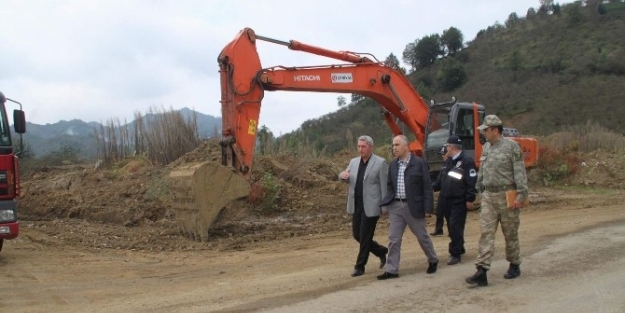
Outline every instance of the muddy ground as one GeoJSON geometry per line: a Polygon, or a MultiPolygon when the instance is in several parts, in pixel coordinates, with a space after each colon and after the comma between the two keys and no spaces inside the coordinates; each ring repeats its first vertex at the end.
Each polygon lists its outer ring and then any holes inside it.
{"type": "MultiPolygon", "coordinates": [[[[625,309],[625,261],[625,211],[622,205],[625,195],[621,190],[625,168],[623,157],[601,151],[580,156],[584,163],[576,175],[554,184],[535,177],[532,182],[532,205],[523,212],[520,234],[524,259],[522,277],[509,282],[501,277],[507,267],[504,259],[502,235],[498,235],[495,262],[490,275],[491,286],[474,290],[467,287],[463,278],[472,274],[479,232],[477,211],[469,214],[466,233],[467,251],[462,264],[454,266],[442,265],[436,275],[425,275],[426,262],[413,237],[406,233],[399,279],[379,283],[374,277],[384,271],[372,265],[362,277],[350,278],[358,246],[351,237],[349,216],[344,213],[345,185],[335,181],[336,174],[345,166],[352,155],[346,153],[331,159],[304,159],[291,156],[260,158],[255,165],[256,180],[270,172],[280,187],[275,207],[268,208],[242,200],[227,209],[206,242],[192,240],[180,234],[177,228],[174,211],[168,201],[167,168],[157,168],[139,158],[107,169],[87,165],[40,169],[24,177],[20,204],[21,234],[17,240],[6,241],[0,256],[0,311],[25,312],[252,312],[375,312],[391,309],[397,312],[427,311],[432,312],[527,312],[588,311],[621,312],[625,309]]],[[[214,158],[209,144],[179,163],[214,158]]],[[[435,237],[434,241],[441,260],[446,260],[447,237],[435,237]]],[[[375,239],[387,243],[388,219],[382,218],[375,239]]]]}

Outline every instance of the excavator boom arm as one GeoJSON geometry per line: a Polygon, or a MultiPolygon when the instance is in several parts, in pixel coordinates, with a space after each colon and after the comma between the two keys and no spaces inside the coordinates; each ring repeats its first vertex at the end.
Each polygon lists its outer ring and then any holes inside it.
{"type": "Polygon", "coordinates": [[[265,90],[300,91],[347,93],[356,93],[374,99],[385,109],[384,118],[395,135],[401,134],[397,119],[406,125],[415,136],[416,140],[410,144],[411,151],[422,153],[428,111],[428,107],[404,74],[381,63],[373,62],[370,59],[351,52],[329,50],[294,41],[286,42],[256,35],[252,29],[246,28],[241,31],[230,44],[225,47],[218,59],[220,65],[222,118],[222,161],[224,165],[229,163],[245,176],[249,175],[256,143],[256,134],[261,105],[265,90]],[[349,64],[301,67],[284,67],[280,66],[263,69],[255,45],[257,39],[287,46],[293,50],[298,50],[349,62],[349,64]]]}

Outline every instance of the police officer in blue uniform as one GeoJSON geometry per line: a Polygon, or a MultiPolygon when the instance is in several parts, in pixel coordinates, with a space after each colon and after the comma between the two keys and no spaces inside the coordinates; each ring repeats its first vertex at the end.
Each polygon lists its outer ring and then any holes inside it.
{"type": "Polygon", "coordinates": [[[467,211],[473,209],[473,203],[476,197],[476,191],[477,173],[474,160],[462,151],[462,141],[458,136],[452,135],[447,139],[447,159],[437,178],[432,185],[435,191],[440,191],[440,207],[447,222],[449,236],[451,240],[449,247],[450,258],[446,264],[450,265],[461,263],[461,255],[465,253],[464,242],[464,232],[467,214],[467,211]]]}

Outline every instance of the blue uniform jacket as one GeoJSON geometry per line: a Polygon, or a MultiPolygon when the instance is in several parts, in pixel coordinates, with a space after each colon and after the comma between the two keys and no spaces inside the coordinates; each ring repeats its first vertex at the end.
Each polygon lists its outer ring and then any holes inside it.
{"type": "Polygon", "coordinates": [[[476,191],[477,173],[474,160],[461,152],[456,160],[448,159],[443,166],[437,178],[432,184],[434,191],[440,191],[442,197],[448,198],[461,199],[468,202],[473,202],[476,197],[476,191]]]}

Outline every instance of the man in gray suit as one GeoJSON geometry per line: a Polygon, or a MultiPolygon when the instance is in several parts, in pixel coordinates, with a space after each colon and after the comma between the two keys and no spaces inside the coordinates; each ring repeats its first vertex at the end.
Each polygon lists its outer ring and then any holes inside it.
{"type": "Polygon", "coordinates": [[[346,170],[339,174],[339,179],[344,182],[349,183],[349,188],[347,204],[347,213],[352,215],[352,231],[354,239],[359,242],[360,247],[352,277],[360,276],[364,274],[370,252],[381,259],[380,269],[385,265],[388,249],[373,240],[375,230],[381,211],[380,202],[387,190],[388,163],[385,159],[373,154],[373,139],[369,136],[359,136],[357,145],[360,156],[351,160],[346,170]]]}
{"type": "Polygon", "coordinates": [[[425,216],[433,211],[433,193],[428,166],[424,160],[410,153],[407,136],[399,135],[393,138],[393,153],[397,159],[392,161],[389,168],[387,193],[380,205],[383,206],[388,205],[388,213],[390,222],[389,231],[389,251],[386,272],[376,277],[381,280],[400,277],[398,273],[402,238],[407,225],[417,239],[428,260],[429,266],[425,273],[432,274],[437,271],[438,259],[431,239],[426,229],[425,216]]]}

